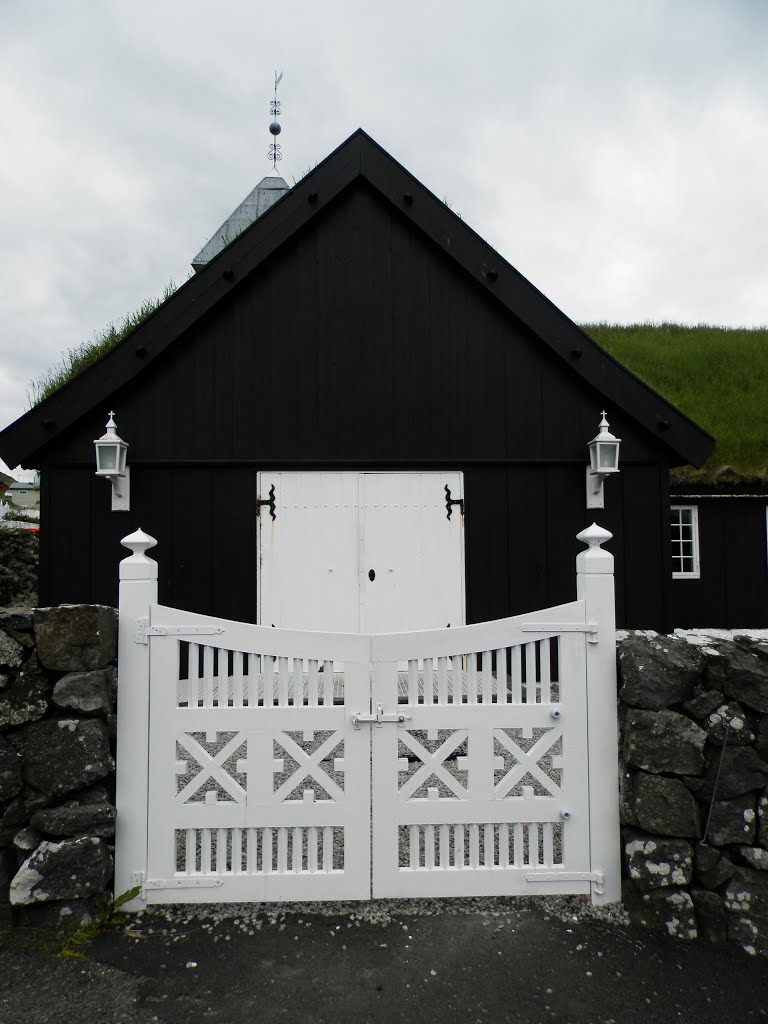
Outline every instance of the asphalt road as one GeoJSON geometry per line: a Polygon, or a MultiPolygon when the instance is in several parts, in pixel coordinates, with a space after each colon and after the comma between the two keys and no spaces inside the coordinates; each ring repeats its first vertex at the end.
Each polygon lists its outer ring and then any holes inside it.
{"type": "Polygon", "coordinates": [[[768,1020],[768,960],[749,955],[737,947],[680,941],[602,919],[580,919],[496,902],[493,908],[368,916],[292,912],[218,920],[146,917],[128,929],[111,929],[96,937],[84,958],[64,958],[37,949],[20,933],[5,942],[0,953],[0,1024],[121,1024],[125,1022],[178,1024],[231,1024],[292,1021],[331,1024],[399,1021],[480,1024],[491,1022],[595,1024],[726,1024],[768,1020]]]}

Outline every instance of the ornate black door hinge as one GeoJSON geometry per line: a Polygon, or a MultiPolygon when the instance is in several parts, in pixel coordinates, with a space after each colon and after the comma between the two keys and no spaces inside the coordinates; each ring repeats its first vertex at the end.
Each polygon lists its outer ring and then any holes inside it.
{"type": "Polygon", "coordinates": [[[270,488],[268,499],[257,499],[257,515],[260,515],[261,511],[261,506],[269,506],[271,516],[274,521],[276,518],[276,514],[275,509],[276,505],[275,498],[275,487],[273,483],[270,488]]]}
{"type": "Polygon", "coordinates": [[[447,511],[447,518],[450,519],[452,514],[452,505],[459,505],[460,509],[460,515],[464,515],[464,498],[456,499],[451,499],[451,492],[449,486],[446,484],[444,488],[446,493],[446,499],[445,499],[447,511]]]}

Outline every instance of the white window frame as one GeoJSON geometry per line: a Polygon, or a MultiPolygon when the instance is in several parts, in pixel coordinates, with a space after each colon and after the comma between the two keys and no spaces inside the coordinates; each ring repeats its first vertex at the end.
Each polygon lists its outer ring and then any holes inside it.
{"type": "MultiPolygon", "coordinates": [[[[677,571],[673,570],[672,575],[673,579],[700,579],[699,521],[697,505],[672,505],[670,509],[671,515],[670,524],[675,513],[686,511],[691,512],[691,532],[693,569],[689,571],[677,571]]],[[[673,554],[673,567],[679,559],[682,564],[682,560],[692,556],[684,555],[682,551],[683,538],[676,540],[672,538],[673,554]]]]}

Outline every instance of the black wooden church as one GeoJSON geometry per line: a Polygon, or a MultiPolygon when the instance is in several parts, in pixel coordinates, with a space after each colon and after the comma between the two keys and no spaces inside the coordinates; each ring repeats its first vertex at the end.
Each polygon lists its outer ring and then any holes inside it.
{"type": "Polygon", "coordinates": [[[614,533],[619,625],[674,628],[668,478],[670,466],[705,461],[712,439],[592,342],[577,326],[363,131],[358,131],[211,258],[197,260],[198,273],[104,359],[0,433],[0,453],[7,461],[41,469],[41,604],[94,601],[115,604],[121,538],[140,526],[159,540],[160,601],[202,613],[282,625],[377,628],[375,596],[399,581],[399,602],[413,588],[413,566],[426,589],[417,599],[424,608],[447,587],[454,596],[411,628],[500,617],[574,599],[575,534],[594,520],[614,533]],[[95,477],[94,444],[113,409],[119,435],[129,443],[130,511],[111,511],[108,485],[95,477]],[[603,408],[621,445],[621,472],[605,484],[605,510],[585,509],[586,444],[595,435],[603,408]],[[337,599],[345,608],[337,619],[322,612],[337,599]],[[423,557],[442,563],[446,581],[423,557]]]}

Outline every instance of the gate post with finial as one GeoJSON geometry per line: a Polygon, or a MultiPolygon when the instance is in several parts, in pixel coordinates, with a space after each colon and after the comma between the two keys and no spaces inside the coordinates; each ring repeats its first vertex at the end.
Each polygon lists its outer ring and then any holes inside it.
{"type": "Polygon", "coordinates": [[[600,546],[613,537],[610,532],[594,523],[577,535],[577,539],[588,546],[576,556],[577,598],[584,601],[586,622],[597,624],[597,632],[588,636],[586,647],[588,754],[591,871],[604,873],[604,885],[592,885],[592,902],[599,905],[621,900],[621,869],[619,803],[615,604],[614,557],[600,546]]]}
{"type": "MultiPolygon", "coordinates": [[[[146,879],[148,827],[149,719],[149,645],[141,640],[141,625],[150,616],[150,607],[158,598],[158,564],[145,552],[158,542],[139,528],[120,542],[132,552],[119,563],[118,630],[118,672],[116,790],[115,895],[120,895],[146,879]]],[[[147,905],[143,893],[123,906],[127,910],[141,910],[147,905]]]]}

